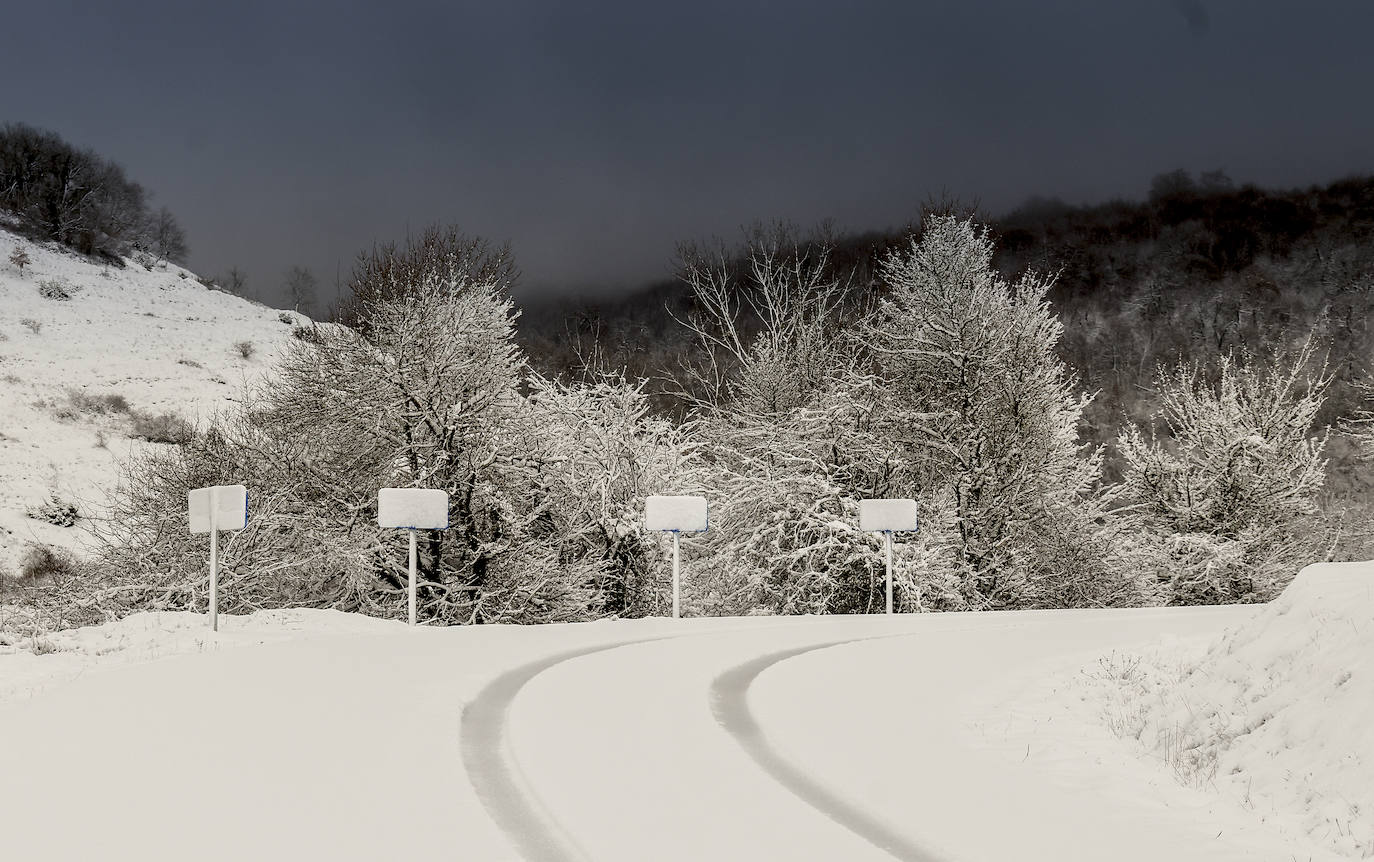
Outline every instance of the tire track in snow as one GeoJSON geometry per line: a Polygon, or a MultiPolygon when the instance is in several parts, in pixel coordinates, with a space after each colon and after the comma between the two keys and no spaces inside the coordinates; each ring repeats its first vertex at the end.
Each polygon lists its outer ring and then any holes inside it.
{"type": "MultiPolygon", "coordinates": [[[[786,758],[772,745],[748,705],[749,690],[756,678],[772,666],[810,652],[876,638],[854,638],[770,653],[737,666],[715,678],[710,689],[712,711],[717,721],[765,772],[819,812],[903,862],[944,862],[935,853],[919,845],[842,796],[828,789],[799,766],[786,758]]],[[[887,635],[879,637],[898,637],[910,635],[887,635]]]]}
{"type": "Polygon", "coordinates": [[[657,637],[605,644],[559,653],[518,667],[502,674],[482,689],[464,709],[460,721],[460,747],[464,768],[486,810],[523,857],[530,862],[586,862],[586,854],[541,803],[536,793],[530,788],[511,751],[507,731],[507,720],[512,704],[522,688],[537,676],[562,663],[599,652],[666,639],[657,637]]]}

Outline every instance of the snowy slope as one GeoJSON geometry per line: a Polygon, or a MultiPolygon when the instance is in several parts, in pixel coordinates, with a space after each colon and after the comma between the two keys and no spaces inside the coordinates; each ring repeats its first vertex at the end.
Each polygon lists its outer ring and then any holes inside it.
{"type": "Polygon", "coordinates": [[[1330,860],[1338,857],[1214,797],[1160,777],[1116,739],[1090,733],[1097,716],[1077,716],[1021,696],[1110,651],[1136,649],[1164,635],[1193,642],[1248,623],[1261,609],[1250,607],[922,615],[625,621],[553,626],[426,629],[323,613],[222,618],[223,632],[186,637],[204,618],[186,614],[147,615],[57,639],[86,653],[127,636],[146,660],[151,629],[166,625],[169,659],[131,663],[117,650],[68,681],[35,686],[34,663],[47,661],[69,678],[60,656],[0,655],[0,681],[20,666],[28,680],[0,711],[0,827],[7,853],[22,859],[438,858],[571,860],[718,859],[1089,860],[1330,860]],[[296,630],[278,640],[269,631],[290,624],[296,630]]]}
{"type": "Polygon", "coordinates": [[[1349,858],[1374,858],[1374,562],[1312,565],[1303,570],[1281,596],[1248,621],[1200,649],[1178,644],[1144,653],[1114,656],[1063,692],[1062,705],[1072,708],[1075,692],[1079,702],[1099,711],[1111,729],[1158,765],[1157,772],[1214,794],[1288,834],[1303,836],[1349,858]]]}
{"type": "Polygon", "coordinates": [[[200,284],[193,274],[175,265],[159,264],[149,270],[131,260],[124,269],[102,266],[52,246],[36,244],[0,229],[0,565],[12,564],[25,544],[38,542],[76,549],[82,543],[83,528],[63,528],[24,516],[54,495],[92,512],[116,474],[116,462],[147,443],[130,439],[131,423],[126,414],[84,412],[71,406],[69,389],[95,396],[123,395],[132,409],[154,414],[171,412],[193,421],[234,405],[244,384],[267,368],[282,344],[291,337],[292,326],[278,318],[282,313],[200,284]],[[39,295],[45,281],[61,284],[71,298],[63,302],[39,295]],[[32,261],[22,272],[7,261],[14,246],[24,247],[32,261]],[[246,340],[254,346],[252,358],[243,359],[235,345],[246,340]]]}

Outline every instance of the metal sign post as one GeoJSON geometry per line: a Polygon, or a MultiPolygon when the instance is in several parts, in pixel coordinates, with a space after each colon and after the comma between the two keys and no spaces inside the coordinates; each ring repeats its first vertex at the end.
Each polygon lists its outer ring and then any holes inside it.
{"type": "MultiPolygon", "coordinates": [[[[884,535],[886,568],[886,615],[894,614],[893,591],[893,555],[892,532],[915,532],[919,529],[917,503],[910,499],[876,499],[860,501],[860,529],[865,532],[880,532],[884,535]]],[[[916,595],[916,605],[920,606],[919,588],[916,595]]]]}
{"type": "Polygon", "coordinates": [[[673,572],[672,595],[672,616],[675,620],[680,617],[680,531],[674,529],[672,533],[673,539],[673,572]]]}
{"type": "Polygon", "coordinates": [[[894,611],[893,606],[893,561],[892,530],[883,531],[885,542],[886,576],[886,596],[885,611],[887,615],[892,615],[894,611]]]}
{"type": "Polygon", "coordinates": [[[188,514],[190,533],[208,533],[210,537],[208,615],[212,630],[217,632],[218,600],[218,532],[222,530],[242,530],[246,525],[247,496],[245,486],[241,485],[215,486],[191,490],[188,494],[188,514]]]}
{"type": "Polygon", "coordinates": [[[413,627],[417,625],[417,546],[416,529],[448,529],[449,498],[445,491],[436,489],[402,489],[386,488],[379,491],[378,504],[378,525],[385,528],[405,529],[409,532],[408,579],[407,600],[409,625],[413,627]]]}
{"type": "Polygon", "coordinates": [[[409,536],[409,568],[408,591],[408,620],[410,626],[415,626],[417,621],[416,600],[417,590],[416,586],[417,574],[417,541],[415,528],[410,528],[408,532],[409,536]]]}
{"type": "Polygon", "coordinates": [[[707,500],[699,496],[649,496],[645,502],[645,526],[647,530],[673,533],[672,615],[674,619],[680,618],[680,532],[703,532],[709,529],[708,507],[707,500]]]}
{"type": "Polygon", "coordinates": [[[210,511],[209,515],[210,525],[210,568],[209,591],[209,613],[212,631],[217,631],[218,599],[217,581],[218,581],[217,517],[218,489],[211,487],[210,492],[210,511]]]}

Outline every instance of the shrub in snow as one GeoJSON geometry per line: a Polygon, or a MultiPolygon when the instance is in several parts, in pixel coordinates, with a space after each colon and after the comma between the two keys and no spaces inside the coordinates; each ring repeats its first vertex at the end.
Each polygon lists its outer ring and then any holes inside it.
{"type": "Polygon", "coordinates": [[[80,517],[78,508],[75,504],[61,499],[54,494],[45,503],[30,509],[26,513],[27,517],[49,523],[61,527],[74,527],[80,517]]]}
{"type": "Polygon", "coordinates": [[[71,299],[71,290],[67,285],[60,281],[56,280],[45,280],[40,283],[38,288],[40,295],[44,298],[59,301],[66,301],[71,299]]]}
{"type": "Polygon", "coordinates": [[[42,322],[31,318],[23,318],[19,322],[34,334],[39,334],[42,327],[42,322]]]}
{"type": "Polygon", "coordinates": [[[31,262],[30,256],[22,247],[16,246],[9,255],[9,262],[20,270],[21,276],[25,266],[31,262]]]}
{"type": "Polygon", "coordinates": [[[317,327],[312,324],[311,326],[295,326],[292,331],[293,337],[301,341],[311,344],[321,344],[321,338],[317,327]]]}
{"type": "Polygon", "coordinates": [[[1177,604],[1264,601],[1276,595],[1304,562],[1325,556],[1325,533],[1315,521],[1316,497],[1325,480],[1325,432],[1313,436],[1313,423],[1331,379],[1324,368],[1309,374],[1316,348],[1310,339],[1292,355],[1275,354],[1264,361],[1248,358],[1223,357],[1213,382],[1197,365],[1184,364],[1162,374],[1159,384],[1162,431],[1130,426],[1119,443],[1127,467],[1120,490],[1123,520],[1143,534],[1142,542],[1155,552],[1144,557],[1167,588],[1169,601],[1177,604]]]}
{"type": "Polygon", "coordinates": [[[168,412],[157,414],[134,411],[129,414],[132,420],[132,436],[150,442],[182,445],[191,442],[194,430],[190,423],[178,415],[168,412]]]}
{"type": "Polygon", "coordinates": [[[250,341],[245,340],[235,343],[234,347],[237,353],[245,360],[251,359],[255,352],[255,345],[250,341]]]}
{"type": "Polygon", "coordinates": [[[109,393],[101,395],[93,395],[80,390],[72,389],[67,392],[69,404],[76,410],[82,413],[102,415],[109,413],[117,413],[121,414],[130,412],[130,406],[127,400],[123,395],[116,393],[109,393]]]}
{"type": "Polygon", "coordinates": [[[292,325],[295,323],[295,317],[289,313],[284,311],[279,313],[278,318],[283,324],[292,325]]]}
{"type": "Polygon", "coordinates": [[[21,558],[19,564],[20,577],[31,583],[43,582],[74,575],[76,568],[75,563],[67,552],[47,545],[30,545],[21,558]]]}

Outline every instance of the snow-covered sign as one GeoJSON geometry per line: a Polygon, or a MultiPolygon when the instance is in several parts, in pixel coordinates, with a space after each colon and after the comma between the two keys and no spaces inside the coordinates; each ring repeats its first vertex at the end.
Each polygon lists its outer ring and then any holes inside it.
{"type": "Polygon", "coordinates": [[[408,618],[410,626],[415,626],[417,619],[417,551],[416,530],[448,529],[449,498],[447,492],[441,489],[385,488],[379,490],[378,503],[378,522],[381,527],[409,530],[408,618]]]}
{"type": "Polygon", "coordinates": [[[865,532],[909,532],[918,530],[918,510],[916,501],[909,499],[866,499],[860,501],[860,529],[865,532]]]}
{"type": "Polygon", "coordinates": [[[449,501],[447,492],[438,489],[384,488],[379,491],[378,506],[378,525],[385,528],[412,529],[446,529],[449,525],[449,501]]]}
{"type": "Polygon", "coordinates": [[[706,498],[699,496],[647,496],[645,504],[645,525],[647,530],[671,532],[673,537],[672,616],[676,619],[680,614],[680,532],[702,532],[708,530],[708,506],[706,498]]]}
{"type": "Polygon", "coordinates": [[[215,514],[213,530],[243,530],[246,525],[246,486],[241,485],[215,486],[191,490],[188,495],[189,525],[190,533],[210,533],[212,529],[211,511],[215,514]]]}
{"type": "MultiPolygon", "coordinates": [[[[860,529],[866,532],[881,532],[884,538],[886,571],[886,613],[890,616],[893,612],[893,559],[892,532],[913,532],[918,530],[918,510],[916,502],[911,499],[867,499],[860,501],[860,529]]],[[[915,598],[918,610],[920,606],[919,591],[915,598]]]]}
{"type": "Polygon", "coordinates": [[[699,496],[648,496],[645,503],[645,528],[652,531],[691,532],[702,532],[708,530],[708,506],[706,498],[699,496]]]}
{"type": "Polygon", "coordinates": [[[188,494],[188,514],[189,528],[192,533],[206,533],[210,534],[208,615],[213,631],[217,631],[218,592],[218,532],[224,530],[241,530],[245,528],[247,503],[246,486],[240,485],[214,486],[190,490],[188,494]]]}

